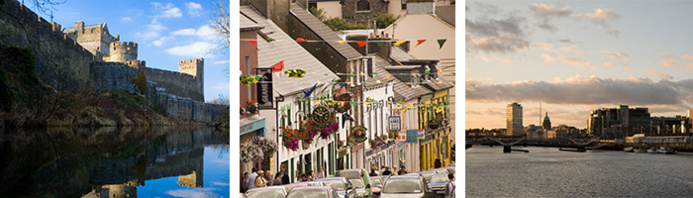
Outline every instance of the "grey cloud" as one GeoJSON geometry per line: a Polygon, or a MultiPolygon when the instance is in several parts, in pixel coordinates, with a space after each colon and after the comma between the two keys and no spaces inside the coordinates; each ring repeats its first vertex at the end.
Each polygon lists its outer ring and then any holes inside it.
{"type": "Polygon", "coordinates": [[[466,82],[466,99],[470,101],[502,102],[511,101],[542,101],[557,104],[616,104],[647,105],[660,104],[664,105],[681,104],[688,101],[693,101],[693,79],[675,81],[663,80],[656,82],[649,80],[631,80],[605,79],[594,77],[587,78],[578,76],[569,79],[565,82],[557,83],[553,83],[542,81],[529,81],[500,84],[490,84],[471,80],[466,82]]]}
{"type": "Polygon", "coordinates": [[[557,31],[559,29],[555,26],[550,24],[551,19],[555,18],[564,17],[569,17],[572,13],[569,7],[565,7],[561,9],[558,9],[550,5],[542,4],[532,4],[529,9],[533,14],[539,18],[538,27],[545,30],[553,32],[557,31]]]}
{"type": "Polygon", "coordinates": [[[508,53],[512,53],[527,48],[530,44],[523,31],[519,26],[524,22],[524,18],[508,17],[509,18],[499,20],[493,19],[481,19],[474,21],[466,18],[466,33],[467,47],[469,52],[480,51],[488,53],[494,52],[503,54],[508,53]]]}

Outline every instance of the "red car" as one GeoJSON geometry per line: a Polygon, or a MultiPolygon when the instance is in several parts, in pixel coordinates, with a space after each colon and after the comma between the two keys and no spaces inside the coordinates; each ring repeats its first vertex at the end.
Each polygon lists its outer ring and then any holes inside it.
{"type": "Polygon", "coordinates": [[[381,176],[371,176],[373,177],[369,177],[370,182],[369,182],[371,185],[372,196],[374,197],[378,197],[380,196],[380,192],[384,182],[383,181],[383,177],[381,176]]]}

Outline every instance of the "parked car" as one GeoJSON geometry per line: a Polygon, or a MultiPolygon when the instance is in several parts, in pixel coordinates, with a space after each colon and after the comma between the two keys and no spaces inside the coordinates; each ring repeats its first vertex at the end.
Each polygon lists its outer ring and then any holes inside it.
{"type": "Polygon", "coordinates": [[[383,184],[384,177],[389,177],[387,176],[373,176],[371,177],[370,178],[371,190],[373,197],[379,197],[383,184]]]}
{"type": "Polygon", "coordinates": [[[314,198],[338,198],[340,197],[337,193],[332,187],[326,186],[306,186],[304,187],[297,187],[290,190],[286,197],[287,198],[303,198],[307,197],[314,198]]]}
{"type": "Polygon", "coordinates": [[[290,189],[292,189],[298,187],[316,186],[325,186],[325,184],[321,182],[311,181],[308,181],[304,182],[300,182],[287,184],[281,185],[287,187],[290,189]]]}
{"type": "Polygon", "coordinates": [[[250,198],[284,198],[287,194],[289,192],[290,188],[286,186],[271,186],[267,187],[263,187],[255,188],[249,190],[245,193],[245,197],[250,198]]]}
{"type": "Polygon", "coordinates": [[[340,197],[347,198],[351,198],[355,197],[355,192],[354,188],[352,184],[349,180],[344,177],[330,177],[326,178],[322,178],[315,181],[317,182],[321,182],[325,184],[327,186],[329,186],[336,190],[340,197]]]}
{"type": "Polygon", "coordinates": [[[352,184],[356,192],[356,197],[365,198],[365,197],[372,198],[371,186],[369,180],[369,175],[365,169],[347,169],[345,170],[341,170],[337,172],[336,176],[344,177],[348,179],[352,184]]]}
{"type": "Polygon", "coordinates": [[[421,175],[426,182],[427,184],[429,180],[430,181],[431,176],[440,173],[434,170],[427,170],[429,171],[424,171],[419,173],[419,175],[421,175]]]}
{"type": "Polygon", "coordinates": [[[446,173],[441,173],[433,175],[432,174],[430,181],[428,182],[428,186],[430,190],[437,194],[445,194],[445,188],[447,184],[450,180],[448,178],[448,174],[446,173]]]}
{"type": "Polygon", "coordinates": [[[381,198],[415,198],[432,197],[436,197],[436,195],[430,191],[424,181],[423,177],[419,176],[410,176],[406,175],[404,176],[392,176],[388,178],[385,182],[380,195],[381,198]]]}

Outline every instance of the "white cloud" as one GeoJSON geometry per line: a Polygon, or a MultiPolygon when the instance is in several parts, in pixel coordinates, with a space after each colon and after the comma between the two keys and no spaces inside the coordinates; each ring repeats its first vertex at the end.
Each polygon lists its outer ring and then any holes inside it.
{"type": "Polygon", "coordinates": [[[123,19],[122,17],[120,21],[130,21],[133,19],[130,17],[123,17],[123,19]]]}
{"type": "Polygon", "coordinates": [[[185,3],[188,13],[192,16],[201,16],[203,10],[201,4],[200,4],[193,2],[187,2],[185,3]]]}
{"type": "Polygon", "coordinates": [[[173,38],[174,37],[170,36],[168,37],[162,37],[152,42],[152,44],[154,44],[156,46],[162,46],[166,40],[169,40],[173,38]]]}
{"type": "Polygon", "coordinates": [[[612,63],[608,62],[603,62],[603,65],[609,67],[614,67],[616,66],[612,63]]]}
{"type": "Polygon", "coordinates": [[[602,27],[608,27],[609,25],[609,21],[614,21],[620,18],[620,15],[616,13],[609,9],[595,9],[593,13],[587,13],[583,15],[583,17],[595,24],[596,24],[602,27]]]}
{"type": "Polygon", "coordinates": [[[553,57],[549,56],[551,55],[545,54],[540,55],[543,57],[546,62],[552,62],[554,60],[553,57]]]}
{"type": "Polygon", "coordinates": [[[625,53],[619,52],[614,52],[603,50],[601,52],[609,57],[613,59],[624,60],[628,59],[629,57],[629,55],[625,53]]]}
{"type": "Polygon", "coordinates": [[[156,11],[161,11],[161,13],[157,15],[155,15],[155,18],[178,18],[182,16],[182,14],[179,8],[175,7],[172,3],[168,3],[165,5],[160,4],[162,3],[155,2],[151,2],[152,5],[154,5],[156,11]]]}
{"type": "Polygon", "coordinates": [[[538,27],[547,30],[552,31],[556,31],[559,29],[549,23],[552,18],[566,17],[570,16],[572,12],[569,7],[565,7],[560,9],[558,9],[550,5],[542,4],[532,4],[530,7],[530,11],[536,16],[541,19],[538,22],[538,27]]]}
{"type": "Polygon", "coordinates": [[[675,61],[671,60],[661,60],[657,62],[659,63],[658,64],[664,67],[671,68],[679,67],[679,66],[675,61]]]}
{"type": "Polygon", "coordinates": [[[175,31],[170,34],[175,35],[185,35],[189,36],[190,35],[194,35],[196,32],[196,30],[191,28],[187,29],[183,29],[175,31]]]}
{"type": "Polygon", "coordinates": [[[553,48],[553,44],[549,43],[545,43],[537,42],[539,43],[534,43],[535,48],[545,51],[550,52],[554,52],[553,48]]]}
{"type": "Polygon", "coordinates": [[[160,32],[168,28],[164,26],[159,22],[158,22],[156,18],[152,20],[150,24],[146,25],[145,31],[136,33],[136,36],[140,37],[143,41],[147,42],[150,40],[155,39],[160,37],[160,32]]]}
{"type": "Polygon", "coordinates": [[[577,47],[573,45],[574,46],[569,46],[561,47],[560,50],[579,56],[583,56],[583,54],[577,47]]]}
{"type": "Polygon", "coordinates": [[[682,59],[689,60],[693,60],[693,55],[687,54],[685,54],[681,56],[682,59]]]}
{"type": "Polygon", "coordinates": [[[206,42],[195,42],[195,43],[185,46],[177,46],[167,50],[168,53],[171,54],[180,56],[195,57],[200,57],[207,56],[215,46],[216,45],[206,42]]]}
{"type": "Polygon", "coordinates": [[[672,54],[668,53],[660,53],[660,57],[661,56],[664,58],[670,59],[676,57],[672,54]]]}
{"type": "Polygon", "coordinates": [[[671,80],[674,78],[671,75],[664,73],[649,71],[648,74],[652,76],[660,78],[664,80],[671,80]]]}
{"type": "Polygon", "coordinates": [[[205,25],[203,26],[202,26],[197,30],[196,35],[201,38],[207,40],[215,40],[218,38],[216,33],[213,28],[209,25],[205,25]]]}
{"type": "Polygon", "coordinates": [[[565,63],[568,63],[577,66],[581,68],[595,68],[595,66],[588,62],[584,60],[576,58],[563,56],[561,55],[562,56],[558,56],[557,59],[565,63]]]}
{"type": "Polygon", "coordinates": [[[221,65],[223,64],[227,64],[230,62],[227,60],[218,60],[220,61],[215,61],[211,64],[217,65],[217,64],[221,65]]]}

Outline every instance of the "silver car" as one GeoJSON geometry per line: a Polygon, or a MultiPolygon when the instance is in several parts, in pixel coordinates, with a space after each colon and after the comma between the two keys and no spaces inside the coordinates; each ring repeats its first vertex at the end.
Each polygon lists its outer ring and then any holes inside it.
{"type": "Polygon", "coordinates": [[[306,197],[315,198],[338,198],[340,197],[337,193],[332,187],[326,186],[307,186],[305,187],[298,187],[291,189],[286,197],[287,198],[302,198],[306,197]]]}
{"type": "Polygon", "coordinates": [[[322,182],[327,186],[329,186],[335,189],[340,196],[344,198],[350,198],[355,197],[355,191],[353,186],[351,182],[345,178],[343,177],[329,177],[327,178],[322,178],[315,181],[318,182],[322,182]]]}
{"type": "Polygon", "coordinates": [[[384,184],[380,194],[380,198],[414,198],[433,197],[437,196],[429,190],[424,180],[421,176],[408,176],[392,176],[387,179],[384,184]]]}
{"type": "Polygon", "coordinates": [[[271,186],[267,187],[263,187],[255,188],[249,190],[245,193],[245,197],[250,198],[283,198],[286,196],[290,189],[288,187],[284,186],[271,186]]]}
{"type": "Polygon", "coordinates": [[[445,194],[445,189],[448,182],[450,181],[447,173],[440,173],[432,176],[431,177],[427,184],[429,188],[430,189],[437,194],[445,194]]]}

